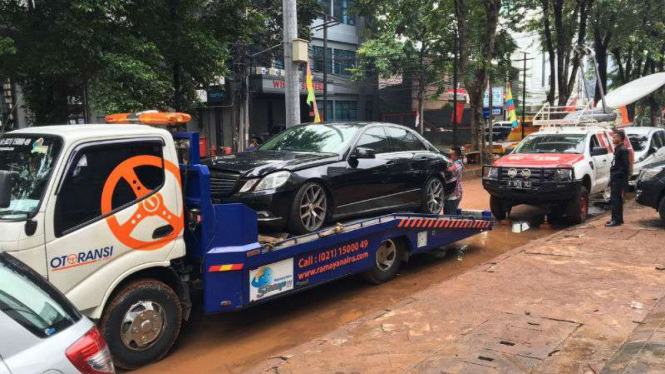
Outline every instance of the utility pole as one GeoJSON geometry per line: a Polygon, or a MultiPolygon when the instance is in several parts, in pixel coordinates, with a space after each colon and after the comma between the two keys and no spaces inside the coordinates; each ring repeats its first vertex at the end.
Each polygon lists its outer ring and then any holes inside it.
{"type": "Polygon", "coordinates": [[[523,65],[523,82],[522,109],[522,122],[521,131],[522,133],[521,136],[523,140],[525,136],[525,123],[526,103],[526,99],[525,101],[526,93],[526,70],[527,54],[528,53],[524,52],[523,65]]]}
{"type": "MultiPolygon", "coordinates": [[[[493,67],[490,63],[488,86],[489,92],[489,114],[488,118],[489,134],[488,144],[489,150],[489,155],[485,161],[487,163],[491,163],[492,154],[493,150],[493,87],[492,82],[493,76],[492,71],[493,67]]],[[[482,152],[483,156],[486,152],[482,152]]]]}
{"type": "Polygon", "coordinates": [[[327,77],[328,73],[327,73],[328,33],[327,29],[334,26],[339,25],[341,22],[335,18],[327,14],[325,10],[321,11],[323,12],[319,12],[323,18],[323,23],[319,25],[315,26],[311,28],[312,31],[316,31],[323,30],[323,52],[322,56],[323,80],[323,99],[324,105],[323,110],[323,114],[321,118],[324,122],[328,119],[327,114],[328,91],[328,87],[327,85],[328,81],[327,77]]]}
{"type": "Polygon", "coordinates": [[[458,70],[457,72],[458,66],[458,42],[457,31],[455,31],[454,40],[454,49],[453,72],[453,147],[457,146],[457,102],[458,70]]]}
{"type": "Polygon", "coordinates": [[[324,23],[323,32],[324,36],[323,57],[323,78],[324,84],[323,88],[324,92],[323,101],[324,105],[323,116],[322,121],[326,122],[327,118],[327,104],[328,100],[327,73],[327,60],[328,38],[328,27],[326,26],[328,22],[328,15],[324,10],[324,23]]]}
{"type": "Polygon", "coordinates": [[[285,89],[286,128],[295,125],[300,124],[300,92],[299,71],[296,64],[293,61],[293,41],[297,36],[297,15],[296,0],[283,0],[283,41],[284,47],[285,89]]]}

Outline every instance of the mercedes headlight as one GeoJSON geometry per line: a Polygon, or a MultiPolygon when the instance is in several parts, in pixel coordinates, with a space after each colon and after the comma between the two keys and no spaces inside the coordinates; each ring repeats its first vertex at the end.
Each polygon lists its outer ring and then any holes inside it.
{"type": "Polygon", "coordinates": [[[655,177],[660,173],[661,169],[657,168],[649,168],[647,169],[643,169],[640,173],[638,177],[638,180],[646,180],[651,179],[655,177]]]}
{"type": "Polygon", "coordinates": [[[289,178],[291,173],[287,171],[279,171],[267,175],[258,183],[254,189],[255,191],[259,191],[278,188],[286,183],[289,178]]]}
{"type": "Polygon", "coordinates": [[[486,179],[494,180],[498,180],[498,168],[494,167],[487,167],[485,168],[484,169],[484,176],[482,176],[486,179]]]}
{"type": "Polygon", "coordinates": [[[558,182],[568,182],[572,181],[572,169],[556,169],[553,175],[553,179],[558,182]]]}
{"type": "Polygon", "coordinates": [[[256,179],[251,179],[245,182],[245,183],[239,191],[241,193],[247,192],[250,191],[259,180],[258,178],[256,179]]]}

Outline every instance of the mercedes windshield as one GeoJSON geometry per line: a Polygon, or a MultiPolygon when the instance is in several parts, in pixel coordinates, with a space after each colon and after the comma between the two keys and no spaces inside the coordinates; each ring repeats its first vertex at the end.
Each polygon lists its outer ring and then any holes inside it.
{"type": "Polygon", "coordinates": [[[360,126],[339,124],[331,125],[312,124],[292,127],[277,135],[259,147],[259,151],[284,151],[314,153],[342,153],[346,148],[349,142],[361,128],[360,126]]]}
{"type": "Polygon", "coordinates": [[[6,134],[0,138],[0,170],[9,171],[11,175],[12,184],[10,205],[6,208],[0,208],[0,220],[23,220],[33,216],[39,208],[46,188],[62,146],[62,140],[57,136],[21,134],[6,134]]]}

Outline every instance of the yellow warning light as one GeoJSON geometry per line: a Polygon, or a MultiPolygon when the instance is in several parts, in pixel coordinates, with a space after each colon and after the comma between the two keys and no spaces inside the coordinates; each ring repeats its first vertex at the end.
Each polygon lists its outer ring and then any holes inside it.
{"type": "Polygon", "coordinates": [[[149,125],[160,125],[164,126],[173,125],[182,125],[191,121],[191,115],[179,112],[168,112],[146,111],[147,112],[129,113],[121,113],[109,115],[105,117],[107,123],[112,124],[118,124],[137,123],[149,125]]]}

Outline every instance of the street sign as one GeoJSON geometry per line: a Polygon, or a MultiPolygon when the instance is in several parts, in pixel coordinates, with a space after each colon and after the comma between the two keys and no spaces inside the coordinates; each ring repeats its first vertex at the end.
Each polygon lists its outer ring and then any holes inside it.
{"type": "MultiPolygon", "coordinates": [[[[497,107],[502,107],[504,98],[504,87],[492,87],[492,106],[496,108],[497,107]]],[[[484,94],[484,98],[483,105],[484,109],[489,107],[489,93],[487,89],[484,94]]]]}
{"type": "MultiPolygon", "coordinates": [[[[493,116],[498,116],[503,114],[503,108],[501,107],[494,107],[492,112],[493,114],[493,116]]],[[[489,108],[483,108],[483,115],[485,119],[489,118],[489,108]]]]}

